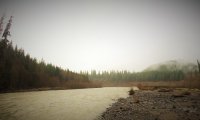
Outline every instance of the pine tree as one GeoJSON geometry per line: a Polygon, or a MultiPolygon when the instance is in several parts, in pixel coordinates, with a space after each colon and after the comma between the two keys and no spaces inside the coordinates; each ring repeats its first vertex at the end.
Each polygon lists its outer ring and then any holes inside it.
{"type": "Polygon", "coordinates": [[[199,72],[200,74],[200,64],[198,60],[197,61],[199,72]]]}
{"type": "Polygon", "coordinates": [[[3,30],[3,23],[5,16],[5,14],[1,17],[0,22],[0,36],[2,34],[3,30]]]}
{"type": "Polygon", "coordinates": [[[13,16],[11,16],[9,20],[3,33],[2,37],[4,37],[4,40],[7,40],[7,36],[11,36],[10,31],[11,26],[12,22],[12,20],[13,16]]]}

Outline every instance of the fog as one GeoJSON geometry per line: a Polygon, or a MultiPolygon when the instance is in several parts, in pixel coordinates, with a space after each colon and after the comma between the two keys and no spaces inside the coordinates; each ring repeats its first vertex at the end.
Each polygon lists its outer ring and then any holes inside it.
{"type": "Polygon", "coordinates": [[[194,62],[198,59],[200,59],[200,33],[200,2],[193,0],[188,1],[184,0],[177,0],[173,1],[169,0],[164,1],[150,0],[99,0],[67,0],[63,1],[51,0],[36,1],[26,0],[13,1],[11,0],[0,1],[0,15],[6,12],[6,18],[4,22],[6,23],[10,15],[14,16],[11,32],[12,36],[8,39],[12,40],[13,44],[23,49],[33,57],[59,66],[65,69],[69,69],[74,71],[95,69],[98,70],[122,70],[139,71],[144,69],[150,65],[170,60],[185,60],[190,62],[194,62]]]}

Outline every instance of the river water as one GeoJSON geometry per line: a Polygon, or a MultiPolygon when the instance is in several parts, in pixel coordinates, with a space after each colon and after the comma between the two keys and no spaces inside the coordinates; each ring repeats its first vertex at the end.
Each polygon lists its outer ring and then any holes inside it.
{"type": "Polygon", "coordinates": [[[68,90],[56,90],[44,91],[26,92],[10,93],[0,94],[0,120],[92,120],[98,117],[101,113],[105,111],[107,107],[117,100],[117,99],[122,97],[124,98],[128,96],[128,90],[131,88],[125,87],[107,87],[103,88],[84,89],[68,90]]]}

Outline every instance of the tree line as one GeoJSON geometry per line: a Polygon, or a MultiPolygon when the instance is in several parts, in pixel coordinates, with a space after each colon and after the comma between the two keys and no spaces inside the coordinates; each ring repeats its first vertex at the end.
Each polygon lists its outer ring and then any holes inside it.
{"type": "MultiPolygon", "coordinates": [[[[0,40],[0,91],[14,90],[23,89],[42,88],[45,87],[68,87],[73,84],[74,85],[82,82],[83,83],[89,83],[89,80],[87,75],[86,75],[75,73],[69,70],[65,70],[51,64],[47,64],[43,61],[38,62],[35,58],[31,58],[29,54],[25,54],[23,49],[18,49],[16,45],[15,49],[12,44],[12,42],[10,42],[6,39],[2,39],[4,40],[0,40]]],[[[75,88],[82,87],[76,85],[75,88]]]]}
{"type": "Polygon", "coordinates": [[[161,65],[156,69],[147,69],[141,72],[131,72],[126,70],[124,71],[100,71],[92,70],[89,74],[89,72],[82,72],[80,73],[88,75],[90,80],[100,80],[119,81],[168,81],[181,80],[185,79],[188,75],[195,75],[193,76],[200,74],[200,65],[198,59],[197,61],[197,65],[192,64],[188,64],[181,66],[183,67],[178,68],[176,64],[172,65],[168,65],[168,64],[161,65]]]}
{"type": "Polygon", "coordinates": [[[181,80],[183,79],[185,75],[184,74],[181,70],[173,71],[156,71],[158,70],[152,71],[135,72],[123,71],[106,71],[98,72],[98,73],[94,70],[90,72],[92,73],[90,74],[89,75],[89,79],[94,80],[101,80],[118,81],[151,81],[168,80],[181,80]]]}

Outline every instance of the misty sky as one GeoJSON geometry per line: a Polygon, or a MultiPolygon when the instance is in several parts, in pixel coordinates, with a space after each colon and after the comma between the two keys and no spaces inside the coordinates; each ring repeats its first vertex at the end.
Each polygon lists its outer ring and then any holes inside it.
{"type": "Polygon", "coordinates": [[[122,70],[139,71],[144,69],[150,65],[170,60],[184,60],[194,62],[198,59],[200,59],[200,2],[193,0],[110,0],[41,0],[0,0],[0,15],[2,15],[5,10],[7,15],[6,20],[6,24],[10,15],[14,15],[13,24],[11,30],[12,37],[8,38],[12,40],[13,44],[23,49],[33,57],[35,57],[39,60],[44,59],[47,63],[51,63],[66,69],[68,68],[73,71],[97,69],[98,70],[122,70]]]}

